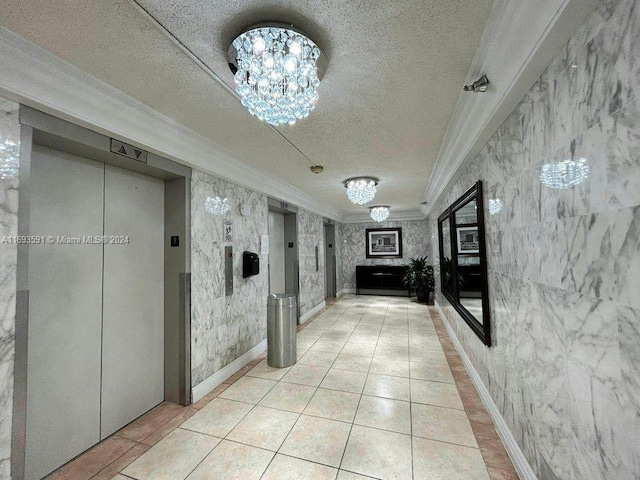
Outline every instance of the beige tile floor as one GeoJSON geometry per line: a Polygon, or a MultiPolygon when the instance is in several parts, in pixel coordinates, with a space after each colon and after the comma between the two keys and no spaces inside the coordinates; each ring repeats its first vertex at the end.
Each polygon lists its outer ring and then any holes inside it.
{"type": "Polygon", "coordinates": [[[117,446],[126,452],[105,466],[93,465],[101,449],[111,451],[104,442],[54,473],[51,478],[93,478],[193,480],[338,479],[512,480],[518,478],[474,389],[434,310],[399,297],[346,296],[328,307],[298,332],[298,364],[286,369],[271,369],[264,359],[252,362],[204,399],[189,408],[165,403],[107,440],[131,443],[117,446]]]}

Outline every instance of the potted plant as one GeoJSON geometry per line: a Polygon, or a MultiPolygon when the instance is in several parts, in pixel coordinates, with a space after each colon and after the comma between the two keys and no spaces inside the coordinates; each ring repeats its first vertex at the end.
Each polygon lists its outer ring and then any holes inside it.
{"type": "Polygon", "coordinates": [[[423,303],[427,301],[431,302],[431,295],[435,288],[435,283],[434,270],[433,266],[427,264],[428,256],[423,257],[410,259],[410,266],[404,278],[404,282],[410,292],[415,291],[419,303],[423,303]]]}

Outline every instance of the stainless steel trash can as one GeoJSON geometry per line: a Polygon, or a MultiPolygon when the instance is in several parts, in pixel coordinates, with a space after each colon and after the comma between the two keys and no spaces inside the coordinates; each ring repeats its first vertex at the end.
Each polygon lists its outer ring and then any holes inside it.
{"type": "Polygon", "coordinates": [[[297,360],[297,350],[296,345],[297,307],[295,294],[271,294],[268,298],[267,337],[268,346],[267,361],[269,366],[278,368],[287,367],[295,364],[297,360]]]}

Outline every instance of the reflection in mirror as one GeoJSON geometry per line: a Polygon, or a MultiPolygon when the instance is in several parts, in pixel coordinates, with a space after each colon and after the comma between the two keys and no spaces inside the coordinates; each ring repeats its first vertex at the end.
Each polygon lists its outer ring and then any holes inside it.
{"type": "Polygon", "coordinates": [[[441,284],[442,292],[452,305],[480,338],[489,346],[491,345],[490,330],[490,322],[484,237],[484,221],[482,195],[482,183],[478,182],[439,217],[441,284]]]}
{"type": "Polygon", "coordinates": [[[456,224],[458,225],[471,224],[475,224],[477,227],[477,203],[475,199],[475,194],[470,198],[466,199],[466,203],[461,206],[455,213],[456,224]]]}
{"type": "Polygon", "coordinates": [[[490,215],[495,215],[501,212],[503,208],[503,206],[502,201],[498,198],[494,199],[489,199],[488,206],[488,210],[490,215]]]}
{"type": "Polygon", "coordinates": [[[451,294],[453,293],[453,265],[452,260],[451,237],[449,217],[447,217],[443,220],[441,220],[440,224],[442,235],[442,264],[443,274],[442,272],[443,289],[444,289],[451,294]]]}
{"type": "Polygon", "coordinates": [[[541,166],[540,180],[543,184],[550,188],[563,190],[571,188],[583,182],[589,177],[590,171],[590,167],[586,158],[581,158],[576,161],[569,159],[555,163],[547,163],[541,166]]]}
{"type": "Polygon", "coordinates": [[[482,292],[482,276],[481,271],[478,226],[477,204],[474,193],[455,213],[455,218],[457,245],[457,273],[459,302],[479,323],[483,325],[482,292]]]}

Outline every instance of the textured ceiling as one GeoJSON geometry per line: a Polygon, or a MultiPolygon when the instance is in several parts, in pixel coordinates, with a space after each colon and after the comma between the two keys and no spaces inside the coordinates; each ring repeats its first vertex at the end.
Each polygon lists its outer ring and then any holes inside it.
{"type": "Polygon", "coordinates": [[[492,0],[373,1],[357,0],[306,1],[260,0],[239,1],[171,0],[137,0],[142,7],[228,85],[234,84],[225,59],[228,45],[243,28],[261,21],[283,21],[296,25],[316,41],[328,58],[327,72],[319,88],[320,100],[309,118],[275,130],[251,116],[230,91],[214,79],[135,7],[133,3],[123,0],[41,2],[36,0],[24,0],[3,5],[0,22],[25,38],[223,146],[243,160],[270,171],[328,205],[350,213],[364,210],[348,202],[341,181],[354,175],[373,175],[381,179],[375,203],[388,204],[397,210],[417,210],[490,11],[492,0]],[[317,176],[308,171],[311,163],[324,165],[325,172],[317,176]]]}

